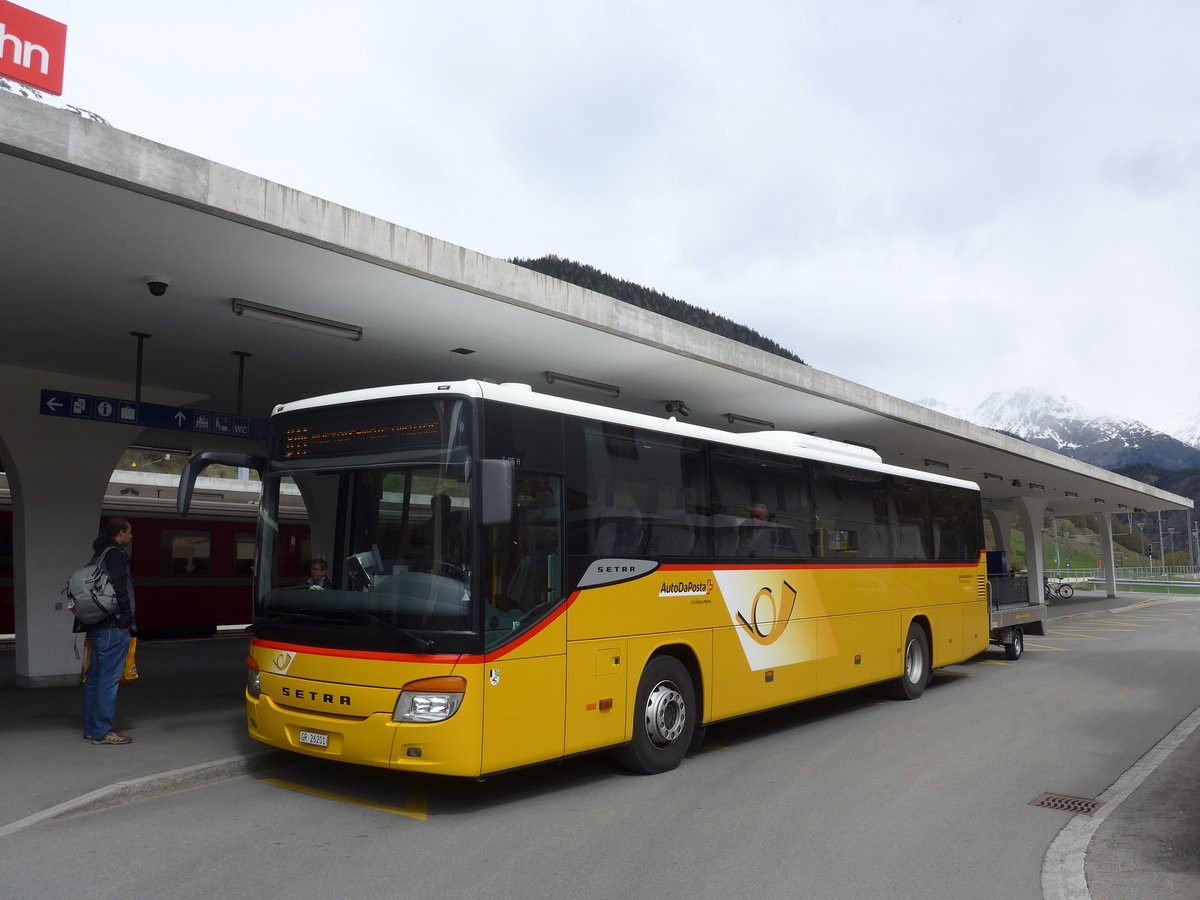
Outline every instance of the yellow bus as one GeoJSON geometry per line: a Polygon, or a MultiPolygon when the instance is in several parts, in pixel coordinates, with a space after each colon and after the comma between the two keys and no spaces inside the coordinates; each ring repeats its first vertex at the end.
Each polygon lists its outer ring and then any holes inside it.
{"type": "Polygon", "coordinates": [[[608,747],[632,770],[654,773],[672,769],[700,742],[707,724],[865,685],[884,683],[901,700],[920,697],[933,668],[963,661],[988,647],[989,621],[979,490],[973,483],[884,464],[874,451],[793,432],[734,433],[540,394],[526,386],[457,381],[355,391],[281,405],[272,416],[268,458],[210,453],[193,458],[181,480],[180,508],[185,511],[195,475],[211,461],[255,466],[264,473],[245,711],[249,734],[263,743],[312,756],[394,769],[477,777],[608,747]],[[277,515],[280,493],[299,489],[309,515],[313,556],[328,561],[328,584],[320,586],[282,577],[280,561],[295,555],[277,515]]]}

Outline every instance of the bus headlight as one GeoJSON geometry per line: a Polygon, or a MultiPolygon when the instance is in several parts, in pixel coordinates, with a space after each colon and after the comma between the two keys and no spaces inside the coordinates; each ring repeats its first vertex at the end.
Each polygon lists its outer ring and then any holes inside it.
{"type": "Polygon", "coordinates": [[[439,722],[451,718],[460,707],[466,690],[466,679],[460,676],[441,676],[414,681],[405,685],[397,702],[393,716],[395,722],[439,722]]]}
{"type": "Polygon", "coordinates": [[[251,656],[247,656],[247,691],[251,697],[258,698],[261,692],[260,674],[258,662],[251,656]]]}

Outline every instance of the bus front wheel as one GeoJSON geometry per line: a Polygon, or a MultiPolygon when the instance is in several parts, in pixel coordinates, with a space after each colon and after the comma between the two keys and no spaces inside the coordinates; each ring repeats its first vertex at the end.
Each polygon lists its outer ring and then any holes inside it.
{"type": "Polygon", "coordinates": [[[889,694],[893,699],[904,700],[915,700],[923,694],[931,673],[931,657],[928,637],[923,627],[914,621],[910,626],[904,645],[903,675],[889,686],[889,694]]]}
{"type": "Polygon", "coordinates": [[[624,767],[638,773],[656,774],[676,768],[689,749],[696,726],[695,692],[687,669],[676,657],[658,656],[650,660],[643,672],[639,684],[633,718],[633,736],[631,741],[616,750],[617,761],[624,767]]]}

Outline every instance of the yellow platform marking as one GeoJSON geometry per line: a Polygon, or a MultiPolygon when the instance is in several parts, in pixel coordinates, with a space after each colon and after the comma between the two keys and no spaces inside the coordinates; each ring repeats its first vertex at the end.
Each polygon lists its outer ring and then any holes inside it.
{"type": "Polygon", "coordinates": [[[427,815],[425,798],[418,793],[408,798],[408,806],[403,808],[328,791],[273,778],[259,779],[263,783],[309,795],[368,808],[387,813],[423,821],[427,821],[427,815]]]}
{"type": "Polygon", "coordinates": [[[1009,666],[1013,664],[1012,662],[988,659],[978,661],[982,664],[998,665],[1005,666],[1009,666]]]}
{"type": "Polygon", "coordinates": [[[1078,634],[1073,631],[1062,631],[1054,630],[1045,636],[1063,640],[1080,640],[1103,641],[1111,640],[1109,638],[1091,635],[1082,634],[1078,634]]]}
{"type": "Polygon", "coordinates": [[[1025,652],[1045,652],[1049,651],[1058,652],[1070,652],[1069,648],[1062,648],[1033,643],[1027,640],[1025,642],[1025,652]]]}

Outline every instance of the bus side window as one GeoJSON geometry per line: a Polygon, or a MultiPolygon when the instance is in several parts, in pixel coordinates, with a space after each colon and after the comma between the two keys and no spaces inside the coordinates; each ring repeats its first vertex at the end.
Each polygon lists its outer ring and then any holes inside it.
{"type": "Polygon", "coordinates": [[[708,553],[708,537],[703,516],[707,515],[707,489],[702,446],[696,441],[607,423],[588,424],[583,430],[587,479],[586,496],[594,503],[589,509],[588,554],[595,557],[691,557],[708,553]]]}
{"type": "Polygon", "coordinates": [[[812,504],[809,495],[805,463],[801,460],[753,451],[724,452],[714,447],[711,457],[713,487],[712,496],[712,537],[715,556],[749,559],[806,557],[810,555],[808,535],[811,530],[812,504]]]}

